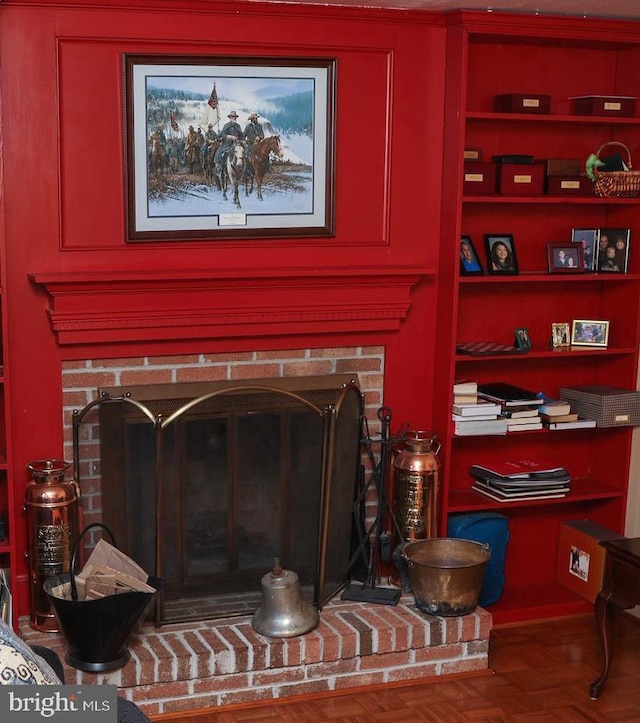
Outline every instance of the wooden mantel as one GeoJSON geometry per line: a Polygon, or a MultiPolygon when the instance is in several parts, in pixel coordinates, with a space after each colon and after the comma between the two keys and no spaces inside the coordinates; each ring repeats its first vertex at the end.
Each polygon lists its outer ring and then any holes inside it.
{"type": "Polygon", "coordinates": [[[407,314],[411,301],[411,289],[422,279],[434,279],[433,269],[401,267],[318,268],[310,267],[296,269],[152,270],[64,272],[41,272],[28,274],[30,281],[45,288],[50,297],[48,315],[59,345],[165,340],[169,335],[174,339],[256,337],[316,333],[396,330],[407,314]]]}

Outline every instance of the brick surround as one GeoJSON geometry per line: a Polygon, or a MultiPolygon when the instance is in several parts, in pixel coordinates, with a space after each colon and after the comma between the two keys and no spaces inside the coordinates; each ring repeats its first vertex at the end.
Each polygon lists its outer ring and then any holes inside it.
{"type": "MultiPolygon", "coordinates": [[[[487,670],[491,615],[478,607],[472,615],[449,618],[422,615],[415,607],[412,595],[404,595],[397,607],[333,600],[321,611],[319,627],[307,635],[290,639],[270,639],[253,632],[250,617],[172,624],[157,629],[145,622],[130,644],[132,660],[121,670],[103,674],[84,673],[66,666],[67,683],[106,683],[118,685],[121,694],[140,705],[149,714],[237,704],[453,674],[487,670]]],[[[207,380],[243,380],[351,372],[358,375],[372,438],[380,433],[376,412],[383,402],[385,347],[369,346],[144,357],[95,359],[63,362],[63,387],[65,458],[72,459],[71,415],[94,399],[97,387],[207,380]]],[[[98,436],[89,417],[80,438],[80,464],[85,524],[100,518],[100,481],[98,436]]],[[[28,642],[48,645],[64,655],[64,643],[61,635],[41,633],[30,628],[26,617],[20,621],[22,634],[28,642]]],[[[367,498],[367,517],[374,518],[377,504],[374,491],[367,498]]]]}
{"type": "MultiPolygon", "coordinates": [[[[166,626],[158,629],[147,623],[141,627],[130,644],[131,659],[122,669],[108,673],[85,673],[65,665],[68,684],[116,684],[120,689],[120,694],[137,703],[148,715],[284,698],[294,695],[314,694],[372,685],[488,670],[488,649],[492,616],[479,607],[470,615],[446,618],[420,614],[411,595],[404,595],[397,606],[377,605],[334,600],[322,610],[318,627],[304,636],[286,639],[265,638],[252,630],[250,617],[166,626]]],[[[64,644],[60,635],[37,632],[28,627],[28,618],[21,620],[21,630],[28,643],[48,645],[64,656],[64,644]]]]}
{"type": "MultiPolygon", "coordinates": [[[[352,373],[358,377],[360,388],[364,396],[365,414],[370,423],[370,435],[380,433],[376,413],[383,402],[384,346],[364,347],[339,347],[312,349],[292,349],[212,354],[199,354],[126,358],[112,358],[65,361],[62,368],[64,446],[65,459],[73,460],[72,437],[72,413],[95,400],[97,388],[134,385],[227,380],[247,383],[259,378],[277,378],[352,373]]],[[[98,431],[91,426],[97,421],[97,411],[93,409],[83,422],[79,441],[82,505],[86,524],[100,520],[101,512],[98,431]]],[[[376,502],[373,498],[366,503],[373,508],[376,502]]]]}

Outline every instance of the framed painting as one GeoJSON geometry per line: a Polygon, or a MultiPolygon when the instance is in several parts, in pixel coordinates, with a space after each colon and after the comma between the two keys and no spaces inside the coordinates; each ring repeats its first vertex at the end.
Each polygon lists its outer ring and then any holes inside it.
{"type": "Polygon", "coordinates": [[[335,96],[335,59],[236,58],[124,55],[127,242],[174,240],[330,236],[334,234],[335,96]]]}

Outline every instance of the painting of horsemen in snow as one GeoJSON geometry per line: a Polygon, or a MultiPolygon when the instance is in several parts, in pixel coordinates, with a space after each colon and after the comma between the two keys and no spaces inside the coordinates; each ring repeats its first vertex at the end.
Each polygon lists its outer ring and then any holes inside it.
{"type": "Polygon", "coordinates": [[[334,232],[334,134],[335,60],[326,59],[215,59],[168,56],[125,56],[125,69],[127,222],[128,241],[332,236],[334,232]]]}

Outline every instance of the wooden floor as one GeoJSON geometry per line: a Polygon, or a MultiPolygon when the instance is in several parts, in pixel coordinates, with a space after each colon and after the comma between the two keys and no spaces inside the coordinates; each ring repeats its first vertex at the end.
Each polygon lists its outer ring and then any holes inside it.
{"type": "Polygon", "coordinates": [[[614,660],[602,696],[594,701],[589,698],[589,685],[599,674],[602,661],[593,618],[586,616],[511,627],[495,628],[491,635],[489,661],[492,673],[438,679],[417,684],[362,690],[248,706],[200,711],[193,715],[157,716],[154,720],[175,723],[278,723],[282,722],[407,723],[422,721],[445,723],[488,721],[492,723],[543,721],[583,722],[640,721],[640,621],[624,613],[617,622],[614,660]]]}

